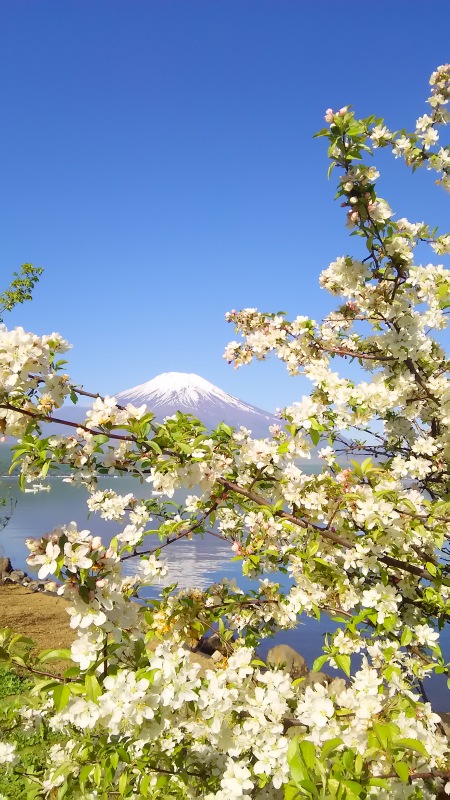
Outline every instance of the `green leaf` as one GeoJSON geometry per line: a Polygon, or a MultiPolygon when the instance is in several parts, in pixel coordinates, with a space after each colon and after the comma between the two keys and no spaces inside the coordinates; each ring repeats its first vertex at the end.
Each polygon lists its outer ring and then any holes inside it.
{"type": "Polygon", "coordinates": [[[358,753],[355,759],[354,767],[354,771],[357,778],[361,775],[363,769],[364,763],[362,756],[358,753]]]}
{"type": "Polygon", "coordinates": [[[5,662],[9,662],[10,660],[10,655],[8,651],[4,648],[0,646],[0,661],[5,662]]]}
{"type": "Polygon", "coordinates": [[[427,757],[429,755],[423,744],[419,741],[415,739],[409,738],[401,738],[399,739],[395,739],[394,743],[396,747],[404,749],[410,749],[419,753],[427,757]]]}
{"type": "Polygon", "coordinates": [[[322,747],[321,751],[321,755],[323,759],[327,758],[333,751],[343,744],[342,739],[338,737],[332,739],[325,742],[322,747]]]}
{"type": "Polygon", "coordinates": [[[317,672],[321,670],[321,668],[327,660],[328,656],[327,655],[323,655],[317,658],[316,658],[312,666],[312,672],[317,672]]]}
{"type": "Polygon", "coordinates": [[[397,729],[392,729],[389,724],[385,724],[373,722],[373,730],[380,743],[384,749],[387,749],[390,742],[392,738],[392,734],[397,729]]]}
{"type": "Polygon", "coordinates": [[[315,446],[319,443],[321,436],[320,438],[320,433],[316,430],[312,428],[311,428],[309,432],[310,437],[312,441],[315,446]]]}
{"type": "Polygon", "coordinates": [[[302,788],[303,788],[310,793],[308,794],[313,798],[317,798],[319,797],[317,787],[315,783],[311,779],[307,778],[305,778],[302,782],[302,788]]]}
{"type": "Polygon", "coordinates": [[[401,644],[402,646],[406,646],[411,642],[413,637],[411,629],[408,627],[404,627],[401,637],[401,644]]]}
{"type": "Polygon", "coordinates": [[[336,655],[332,654],[337,666],[350,678],[351,660],[350,656],[346,654],[342,654],[336,655]]]}
{"type": "Polygon", "coordinates": [[[313,769],[315,764],[316,756],[316,750],[314,744],[309,741],[305,740],[300,743],[300,751],[303,759],[306,765],[309,769],[313,769]]]}
{"type": "Polygon", "coordinates": [[[52,659],[67,660],[71,660],[71,653],[70,649],[48,649],[39,653],[39,661],[42,663],[52,659]]]}
{"type": "Polygon", "coordinates": [[[97,787],[100,787],[102,780],[102,768],[100,763],[97,763],[94,768],[93,778],[94,782],[97,787]]]}
{"type": "Polygon", "coordinates": [[[409,770],[406,764],[401,761],[399,761],[394,764],[394,768],[397,774],[401,780],[405,783],[409,783],[409,770]]]}
{"type": "Polygon", "coordinates": [[[287,784],[285,788],[284,800],[299,800],[302,796],[298,788],[291,784],[287,784]]]}
{"type": "Polygon", "coordinates": [[[328,781],[328,788],[331,792],[331,797],[334,798],[338,797],[342,797],[342,795],[338,794],[340,787],[340,782],[334,778],[330,777],[328,781]]]}
{"type": "Polygon", "coordinates": [[[369,786],[374,786],[389,790],[391,788],[388,780],[381,778],[370,778],[368,784],[369,782],[369,786]]]}
{"type": "Polygon", "coordinates": [[[81,769],[79,775],[79,781],[82,788],[84,785],[91,772],[92,772],[94,768],[94,764],[85,764],[81,769]]]}
{"type": "Polygon", "coordinates": [[[147,797],[151,779],[149,774],[145,774],[142,778],[140,782],[139,788],[141,796],[143,797],[147,797]]]}
{"type": "Polygon", "coordinates": [[[292,777],[297,784],[308,778],[308,772],[305,764],[299,753],[298,739],[294,738],[290,743],[288,750],[287,757],[292,777]]]}
{"type": "Polygon", "coordinates": [[[59,712],[63,710],[69,701],[71,692],[68,684],[59,684],[53,691],[53,699],[56,711],[59,712]]]}
{"type": "Polygon", "coordinates": [[[152,450],[158,454],[162,454],[162,451],[160,446],[153,440],[146,440],[145,444],[151,448],[152,450]]]}
{"type": "Polygon", "coordinates": [[[346,797],[348,800],[352,800],[352,798],[360,796],[363,790],[363,786],[358,782],[349,779],[341,780],[341,785],[347,789],[346,797]]]}
{"type": "Polygon", "coordinates": [[[346,770],[350,769],[350,768],[354,763],[355,756],[353,751],[349,749],[345,750],[342,755],[340,760],[346,770]]]}
{"type": "Polygon", "coordinates": [[[17,634],[12,637],[12,638],[9,644],[10,649],[11,649],[17,644],[33,645],[35,644],[34,640],[21,634],[17,634]]]}
{"type": "Polygon", "coordinates": [[[97,434],[93,436],[93,441],[100,445],[104,444],[109,441],[109,437],[107,435],[103,434],[97,434]]]}
{"type": "Polygon", "coordinates": [[[116,770],[118,765],[119,759],[119,755],[117,751],[113,751],[110,756],[110,763],[114,770],[116,770]]]}
{"type": "Polygon", "coordinates": [[[360,466],[362,476],[363,475],[365,474],[373,467],[372,460],[369,456],[369,458],[367,458],[362,462],[360,466]]]}
{"type": "Polygon", "coordinates": [[[128,775],[126,771],[121,774],[121,775],[119,779],[118,786],[118,790],[121,796],[124,796],[126,789],[128,781],[128,775]]]}
{"type": "Polygon", "coordinates": [[[101,695],[102,691],[101,687],[98,680],[95,675],[86,674],[85,679],[86,693],[87,699],[94,701],[101,695]]]}
{"type": "Polygon", "coordinates": [[[27,668],[27,665],[25,661],[22,657],[18,656],[12,656],[11,659],[11,661],[17,664],[22,667],[27,668]]]}

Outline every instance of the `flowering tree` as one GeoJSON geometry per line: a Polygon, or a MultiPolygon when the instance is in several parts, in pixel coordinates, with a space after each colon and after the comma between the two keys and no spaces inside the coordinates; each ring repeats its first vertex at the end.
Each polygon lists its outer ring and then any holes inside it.
{"type": "MultiPolygon", "coordinates": [[[[2,315],[6,312],[11,310],[17,305],[31,299],[34,287],[38,281],[44,269],[35,267],[31,264],[23,264],[19,272],[15,272],[12,280],[8,288],[0,294],[0,324],[2,321],[2,315]]],[[[0,509],[5,509],[0,517],[0,531],[7,525],[11,517],[15,504],[10,497],[0,497],[0,509]]],[[[0,441],[5,441],[5,437],[1,436],[0,441]]]]}
{"type": "MultiPolygon", "coordinates": [[[[302,373],[312,380],[312,394],[285,410],[268,439],[254,439],[245,428],[234,432],[223,423],[209,433],[197,419],[180,413],[158,425],[149,409],[118,405],[115,398],[94,396],[71,384],[60,358],[69,346],[58,334],[39,337],[19,329],[0,332],[0,421],[4,433],[20,438],[14,456],[23,484],[44,480],[48,472],[67,464],[74,480],[88,488],[88,508],[106,519],[123,520],[123,531],[109,543],[71,523],[29,543],[29,563],[42,579],[54,573],[62,582],[59,592],[69,599],[70,626],[78,632],[70,653],[47,652],[37,660],[23,654],[23,643],[8,630],[3,633],[2,657],[35,673],[36,686],[10,724],[57,732],[59,739],[49,750],[47,768],[26,777],[27,798],[185,798],[263,800],[306,798],[430,798],[450,788],[450,750],[438,717],[425,697],[422,680],[433,672],[449,674],[439,646],[439,633],[450,618],[450,500],[450,395],[447,357],[432,331],[444,330],[450,307],[450,272],[441,265],[415,263],[415,247],[450,254],[450,234],[438,235],[427,223],[398,218],[376,191],[377,170],[364,162],[379,147],[388,148],[414,170],[422,165],[439,173],[438,183],[450,190],[450,148],[438,146],[438,128],[449,119],[445,107],[450,97],[450,64],[431,75],[430,113],[418,118],[415,133],[391,132],[379,118],[356,119],[350,108],[326,112],[330,168],[339,171],[338,196],[347,210],[347,226],[363,241],[364,258],[340,257],[321,274],[321,285],[339,298],[339,306],[320,324],[302,315],[293,320],[251,309],[227,314],[242,338],[228,345],[225,355],[236,367],[275,352],[292,374],[302,373]],[[164,590],[159,601],[129,602],[143,587],[156,582],[167,571],[161,553],[182,538],[214,534],[230,542],[230,553],[241,558],[244,574],[260,579],[258,590],[245,593],[226,579],[204,590],[164,590]],[[325,611],[341,623],[314,667],[343,670],[348,680],[309,686],[255,659],[255,647],[262,638],[296,625],[301,613],[317,616],[325,611]],[[84,423],[68,430],[68,436],[41,437],[40,422],[61,421],[63,400],[82,396],[95,400],[84,423]],[[233,651],[204,673],[190,659],[187,648],[214,626],[233,651]],[[116,472],[147,481],[158,494],[147,500],[97,489],[97,475],[116,472]],[[340,359],[356,361],[365,373],[365,381],[341,377],[332,367],[340,359]],[[319,454],[325,466],[316,475],[305,474],[299,461],[327,439],[319,454]],[[75,664],[61,678],[46,674],[45,661],[68,654],[75,664]],[[292,587],[285,591],[263,576],[281,569],[289,573],[292,587]],[[193,492],[175,509],[169,501],[180,486],[193,492]],[[133,558],[135,575],[122,575],[122,564],[133,558]]],[[[21,766],[11,738],[0,744],[0,762],[19,773],[21,766]]]]}
{"type": "Polygon", "coordinates": [[[5,311],[9,311],[17,305],[32,299],[33,290],[44,269],[35,267],[31,264],[26,263],[22,265],[19,272],[15,272],[9,287],[5,291],[0,294],[0,321],[2,321],[2,316],[5,311]]]}

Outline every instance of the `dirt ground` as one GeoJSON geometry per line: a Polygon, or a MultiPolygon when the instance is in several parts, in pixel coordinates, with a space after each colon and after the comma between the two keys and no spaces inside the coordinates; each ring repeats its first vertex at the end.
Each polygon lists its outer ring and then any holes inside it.
{"type": "Polygon", "coordinates": [[[0,628],[9,627],[16,633],[20,633],[34,640],[38,650],[53,648],[68,648],[75,637],[75,633],[69,626],[69,616],[65,610],[68,602],[62,598],[38,592],[31,592],[21,585],[15,584],[0,585],[0,628]]]}
{"type": "MultiPolygon", "coordinates": [[[[0,585],[0,628],[10,627],[15,633],[23,634],[36,642],[36,653],[45,649],[52,649],[69,648],[72,642],[76,637],[76,632],[69,627],[69,616],[65,610],[69,602],[58,596],[50,595],[39,592],[33,593],[21,585],[15,584],[0,585]]],[[[192,662],[201,664],[202,670],[214,667],[214,660],[200,653],[190,653],[192,662]]],[[[67,662],[52,662],[53,671],[59,672],[71,665],[67,662]]],[[[149,646],[151,650],[159,644],[155,639],[149,646]]]]}

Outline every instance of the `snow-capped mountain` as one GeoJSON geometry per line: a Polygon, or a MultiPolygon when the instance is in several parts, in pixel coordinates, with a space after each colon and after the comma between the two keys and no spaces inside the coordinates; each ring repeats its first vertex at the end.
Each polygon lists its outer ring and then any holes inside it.
{"type": "Polygon", "coordinates": [[[267,436],[269,426],[278,421],[274,416],[258,408],[248,404],[225,392],[200,376],[193,373],[168,372],[161,374],[147,382],[120,392],[115,395],[120,404],[130,403],[139,406],[145,403],[150,411],[154,412],[159,421],[180,411],[184,413],[189,413],[197,417],[209,428],[215,427],[222,421],[233,427],[245,426],[251,430],[254,436],[267,436]]]}

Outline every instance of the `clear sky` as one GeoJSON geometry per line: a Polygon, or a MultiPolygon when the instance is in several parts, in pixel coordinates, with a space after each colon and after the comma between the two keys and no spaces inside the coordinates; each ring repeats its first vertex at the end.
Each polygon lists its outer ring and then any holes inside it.
{"type": "MultiPolygon", "coordinates": [[[[450,3],[446,0],[371,3],[292,0],[0,0],[0,57],[2,80],[0,262],[3,287],[14,269],[27,261],[46,268],[32,303],[20,307],[4,321],[41,333],[57,330],[72,342],[70,374],[87,388],[109,394],[145,381],[166,370],[193,371],[245,400],[270,410],[299,398],[309,387],[303,379],[291,379],[280,363],[259,364],[236,372],[221,358],[225,343],[235,335],[223,320],[226,310],[248,306],[320,317],[331,307],[332,299],[318,288],[318,273],[336,257],[352,250],[343,212],[333,201],[335,183],[327,181],[325,142],[311,138],[323,124],[324,108],[352,103],[360,115],[384,115],[391,128],[410,127],[424,110],[429,75],[435,67],[450,60],[450,3]]],[[[412,179],[399,161],[382,159],[382,192],[399,216],[428,221],[450,231],[450,196],[434,186],[434,173],[419,172],[412,179]]]]}

